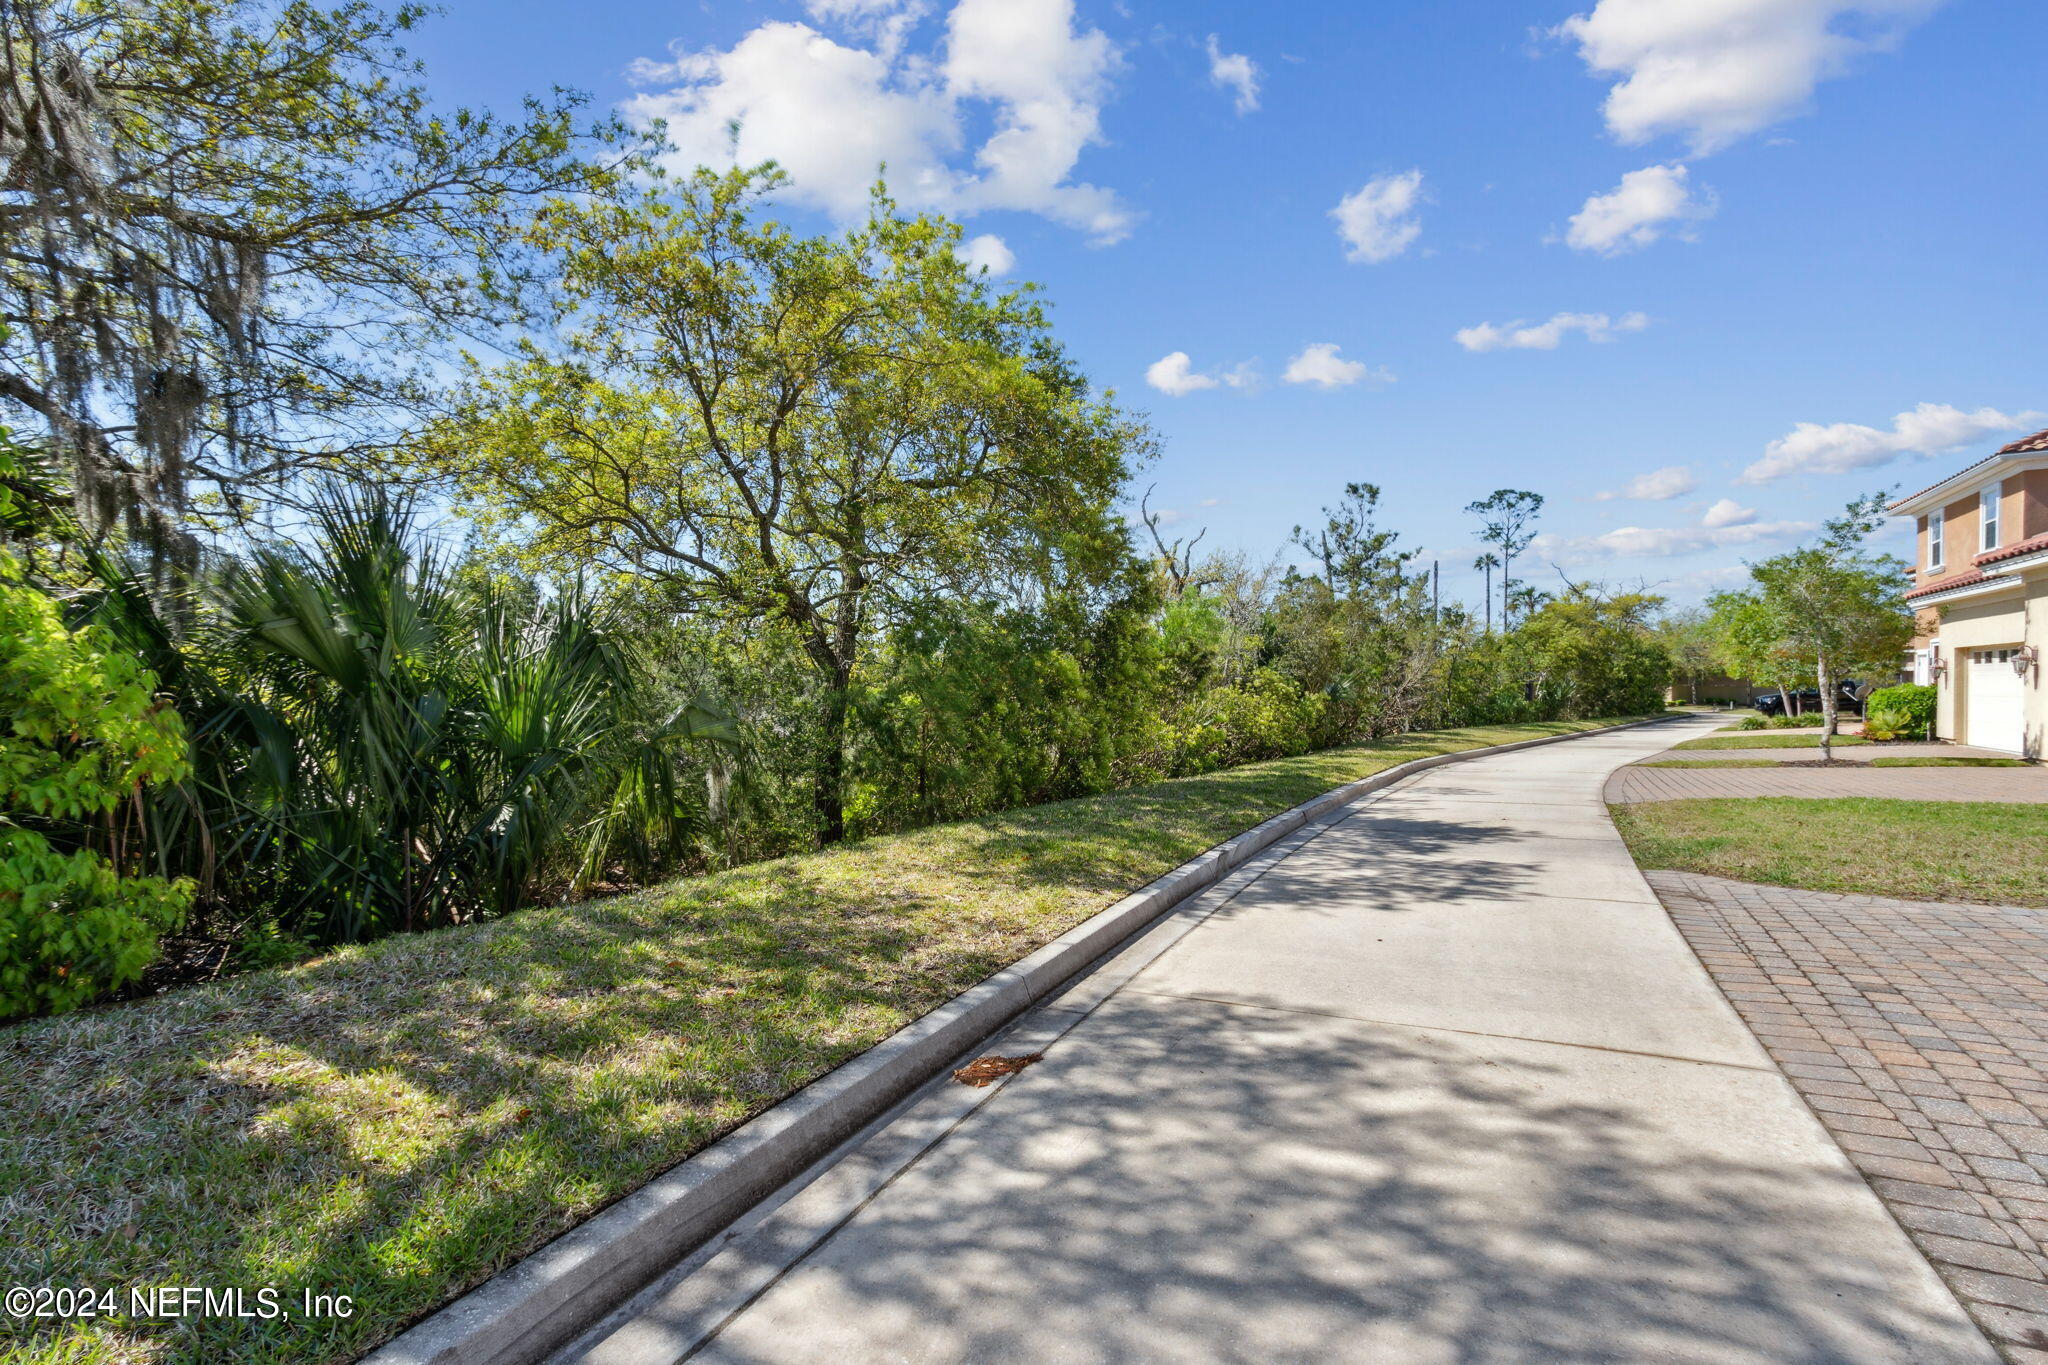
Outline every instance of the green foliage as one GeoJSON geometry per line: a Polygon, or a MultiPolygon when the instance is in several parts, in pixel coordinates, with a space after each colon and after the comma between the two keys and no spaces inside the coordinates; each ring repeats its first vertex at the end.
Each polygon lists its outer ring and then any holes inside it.
{"type": "MultiPolygon", "coordinates": [[[[71,529],[59,473],[46,450],[18,441],[8,429],[0,426],[0,543],[11,541],[26,542],[71,529]]],[[[0,338],[7,336],[7,330],[0,326],[0,338]]]]}
{"type": "Polygon", "coordinates": [[[237,875],[268,900],[285,924],[332,943],[513,911],[549,871],[581,885],[601,876],[623,854],[641,875],[682,864],[709,819],[702,799],[681,786],[680,747],[733,741],[731,722],[700,703],[656,720],[639,712],[634,670],[621,650],[609,608],[572,589],[544,596],[531,586],[457,573],[415,535],[407,506],[375,496],[334,499],[316,508],[311,549],[265,548],[230,577],[206,666],[237,686],[207,731],[222,756],[220,785],[208,797],[225,805],[237,875]]]}
{"type": "MultiPolygon", "coordinates": [[[[1466,512],[1482,519],[1480,540],[1498,551],[1497,563],[1501,573],[1501,621],[1503,630],[1511,623],[1516,607],[1528,612],[1538,605],[1533,589],[1515,586],[1512,576],[1513,563],[1535,540],[1534,524],[1545,502],[1542,495],[1528,490],[1497,489],[1486,498],[1467,505],[1466,512]]],[[[1482,556],[1482,567],[1492,568],[1483,562],[1495,556],[1482,556]]]]}
{"type": "Polygon", "coordinates": [[[1756,715],[1747,716],[1729,728],[1744,731],[1817,728],[1821,723],[1818,713],[1809,711],[1805,713],[1782,713],[1770,716],[1756,715]]]}
{"type": "Polygon", "coordinates": [[[1866,700],[1864,734],[1874,740],[1931,737],[1939,691],[1934,686],[1905,684],[1876,690],[1866,700]]]}
{"type": "Polygon", "coordinates": [[[360,0],[328,5],[299,0],[38,0],[6,7],[7,62],[0,72],[0,126],[8,129],[8,194],[0,205],[0,312],[18,327],[4,343],[4,399],[48,426],[54,452],[71,464],[91,533],[124,527],[189,572],[197,567],[188,500],[218,497],[212,509],[240,519],[250,496],[298,471],[389,448],[392,428],[426,396],[433,349],[453,330],[469,336],[516,317],[515,297],[530,278],[511,231],[535,197],[591,184],[596,169],[572,155],[575,97],[530,102],[518,116],[432,108],[404,45],[426,11],[407,4],[388,14],[360,0]]]}
{"type": "Polygon", "coordinates": [[[1711,615],[1701,607],[1669,612],[1654,625],[1653,632],[1673,661],[1674,681],[1694,704],[1698,701],[1697,691],[1700,680],[1715,668],[1715,632],[1711,615]]]}
{"type": "Polygon", "coordinates": [[[155,956],[158,937],[181,920],[192,893],[189,884],[122,874],[113,861],[87,846],[65,851],[51,842],[73,836],[80,825],[109,818],[145,784],[176,781],[189,771],[184,732],[176,713],[157,704],[151,674],[92,630],[66,628],[55,600],[23,580],[18,559],[0,548],[0,767],[0,1017],[68,1008],[137,979],[155,956]]]}
{"type": "Polygon", "coordinates": [[[551,206],[531,237],[559,266],[564,333],[557,348],[526,344],[514,364],[475,375],[468,401],[432,442],[431,458],[485,513],[518,530],[533,556],[578,567],[598,564],[658,589],[676,609],[732,626],[792,632],[817,675],[813,791],[819,838],[843,835],[850,710],[874,649],[933,594],[959,605],[1033,593],[1091,595],[1120,580],[1133,556],[1112,508],[1134,466],[1151,452],[1144,429],[1094,393],[1060,352],[1039,309],[1018,292],[999,296],[961,259],[957,224],[902,214],[878,191],[867,220],[842,236],[804,238],[762,215],[761,200],[783,183],[772,167],[671,179],[651,167],[638,192],[551,206]]]}
{"type": "Polygon", "coordinates": [[[1605,715],[1650,713],[1661,709],[1673,666],[1667,649],[1643,629],[1642,620],[1662,600],[1636,592],[1604,597],[1583,588],[1576,588],[1542,605],[1514,632],[1530,667],[1537,698],[1549,717],[1573,719],[1605,715]]]}
{"type": "Polygon", "coordinates": [[[1718,594],[1710,604],[1719,653],[1732,673],[1790,684],[1799,674],[1813,679],[1819,688],[1824,727],[1833,732],[1837,680],[1862,672],[1882,672],[1894,667],[1914,629],[1898,590],[1905,566],[1893,557],[1868,554],[1864,544],[1882,522],[1884,497],[1874,493],[1852,501],[1842,515],[1827,522],[1817,542],[1750,566],[1752,586],[1743,592],[1718,594]]]}
{"type": "Polygon", "coordinates": [[[873,665],[881,680],[862,691],[857,705],[856,796],[848,815],[862,832],[886,831],[1112,789],[1129,781],[1129,758],[1154,746],[1154,707],[1160,681],[1158,643],[1142,593],[1092,612],[1072,598],[1052,602],[1037,610],[931,604],[913,611],[873,665]]]}
{"type": "Polygon", "coordinates": [[[1178,711],[1167,738],[1166,770],[1173,776],[1194,775],[1257,760],[1293,756],[1324,746],[1317,742],[1326,732],[1326,717],[1333,704],[1327,695],[1305,693],[1298,682],[1273,668],[1259,668],[1244,686],[1213,689],[1199,693],[1178,711]]]}
{"type": "Polygon", "coordinates": [[[157,955],[159,937],[182,922],[191,900],[191,884],[146,876],[124,877],[104,858],[88,850],[61,853],[41,834],[0,824],[0,1019],[71,1009],[139,979],[157,955]]]}

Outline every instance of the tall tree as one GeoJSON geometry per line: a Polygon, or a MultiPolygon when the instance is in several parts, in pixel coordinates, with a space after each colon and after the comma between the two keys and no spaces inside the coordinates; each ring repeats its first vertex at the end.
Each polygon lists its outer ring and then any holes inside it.
{"type": "Polygon", "coordinates": [[[1707,608],[1712,655],[1717,665],[1730,675],[1774,685],[1787,700],[1788,712],[1797,711],[1797,682],[1809,670],[1776,628],[1771,612],[1753,589],[1718,592],[1708,599],[1707,608]]]}
{"type": "Polygon", "coordinates": [[[1140,502],[1141,522],[1148,530],[1154,549],[1154,561],[1164,578],[1168,597],[1176,600],[1192,592],[1199,593],[1215,580],[1197,575],[1195,553],[1199,543],[1207,535],[1207,527],[1197,532],[1192,538],[1178,537],[1167,539],[1161,530],[1167,513],[1151,511],[1148,498],[1155,489],[1149,487],[1140,502]]]}
{"type": "Polygon", "coordinates": [[[1519,603],[1534,608],[1534,599],[1517,597],[1511,576],[1513,561],[1534,541],[1533,525],[1545,502],[1540,494],[1524,490],[1498,489],[1486,498],[1466,505],[1467,513],[1482,518],[1481,541],[1495,547],[1499,555],[1502,579],[1502,629],[1508,629],[1512,623],[1512,607],[1519,603]]]}
{"type": "Polygon", "coordinates": [[[1492,582],[1492,573],[1502,565],[1499,557],[1490,551],[1475,558],[1472,567],[1481,571],[1483,575],[1483,617],[1486,631],[1490,634],[1492,629],[1492,607],[1493,603],[1492,582]]]}
{"type": "Polygon", "coordinates": [[[1053,342],[1041,312],[1022,291],[998,296],[960,260],[956,225],[901,215],[878,193],[868,220],[838,238],[802,238],[755,211],[782,178],[765,169],[651,178],[642,193],[553,205],[534,231],[561,269],[562,335],[554,350],[527,343],[517,363],[477,376],[473,396],[432,445],[435,458],[478,503],[514,522],[535,552],[658,582],[682,609],[796,634],[820,690],[812,797],[821,839],[843,838],[849,690],[874,638],[919,597],[1026,601],[1055,581],[1063,593],[1114,582],[1132,551],[1112,507],[1134,465],[1150,455],[1150,434],[1090,389],[1053,342]]]}
{"type": "Polygon", "coordinates": [[[476,333],[505,319],[524,275],[508,230],[534,197],[584,185],[592,171],[571,157],[574,97],[532,102],[516,120],[465,111],[435,114],[400,43],[426,11],[411,4],[387,15],[358,0],[327,7],[301,0],[32,0],[0,6],[0,309],[13,331],[0,346],[0,402],[35,416],[70,463],[81,522],[93,533],[122,522],[166,564],[189,563],[197,552],[186,521],[197,499],[230,519],[250,515],[252,491],[383,448],[424,389],[433,343],[452,332],[476,333]]]}
{"type": "Polygon", "coordinates": [[[1739,623],[1748,633],[1748,649],[1798,663],[1816,679],[1823,713],[1822,760],[1830,760],[1837,715],[1837,683],[1854,671],[1893,668],[1913,633],[1912,618],[1902,604],[1899,589],[1906,566],[1892,556],[1870,554],[1865,543],[1884,522],[1885,494],[1875,493],[1853,500],[1841,515],[1825,523],[1820,538],[1813,544],[1750,566],[1752,585],[1748,593],[1727,603],[1723,619],[1739,623]]]}
{"type": "Polygon", "coordinates": [[[1356,597],[1399,585],[1417,551],[1393,549],[1400,533],[1379,527],[1376,521],[1381,489],[1370,482],[1347,482],[1337,506],[1323,508],[1324,526],[1311,531],[1297,524],[1290,536],[1291,541],[1309,553],[1320,566],[1323,581],[1333,596],[1356,597]]]}

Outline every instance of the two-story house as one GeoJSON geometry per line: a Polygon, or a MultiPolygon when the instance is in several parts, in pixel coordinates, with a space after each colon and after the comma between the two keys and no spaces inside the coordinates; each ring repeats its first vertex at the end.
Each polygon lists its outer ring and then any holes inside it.
{"type": "Polygon", "coordinates": [[[1919,626],[1911,661],[1914,680],[1939,687],[1936,732],[1941,737],[2038,759],[2048,747],[2048,690],[2042,683],[2042,656],[2048,653],[2048,430],[2007,445],[1990,457],[1890,505],[1892,513],[1917,519],[1917,555],[1906,600],[1915,608],[1919,626]]]}

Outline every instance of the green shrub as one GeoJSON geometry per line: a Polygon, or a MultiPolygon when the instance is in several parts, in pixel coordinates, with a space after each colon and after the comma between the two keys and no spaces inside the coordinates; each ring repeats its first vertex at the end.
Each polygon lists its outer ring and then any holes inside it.
{"type": "Polygon", "coordinates": [[[159,935],[179,924],[192,896],[190,883],[122,873],[91,846],[104,819],[146,783],[181,780],[190,770],[184,728],[175,712],[156,703],[154,675],[127,654],[103,648],[98,631],[66,629],[54,599],[22,580],[17,560],[0,549],[0,783],[0,1018],[67,1009],[136,980],[153,960],[159,935]]]}
{"type": "Polygon", "coordinates": [[[1879,741],[1907,738],[1918,739],[1931,735],[1938,691],[1932,686],[1908,684],[1881,689],[1872,693],[1866,701],[1865,737],[1879,741]]]}
{"type": "Polygon", "coordinates": [[[180,923],[191,900],[191,884],[152,877],[122,877],[107,860],[89,851],[59,852],[43,837],[25,830],[0,828],[0,1018],[71,1009],[140,978],[156,956],[159,936],[180,923]]]}

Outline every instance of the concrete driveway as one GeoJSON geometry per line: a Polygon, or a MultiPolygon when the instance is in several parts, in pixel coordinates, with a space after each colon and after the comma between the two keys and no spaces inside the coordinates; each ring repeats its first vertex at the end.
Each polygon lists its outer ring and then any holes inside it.
{"type": "Polygon", "coordinates": [[[989,1050],[1045,1056],[996,1089],[937,1085],[816,1173],[814,1181],[684,1265],[563,1357],[594,1365],[680,1360],[905,1362],[1350,1361],[1411,1365],[1495,1362],[1994,1362],[1998,1358],[1739,1021],[1666,917],[1609,824],[1599,797],[1612,770],[1717,723],[1709,719],[1596,737],[1429,771],[1293,837],[1184,909],[989,1050]]]}

